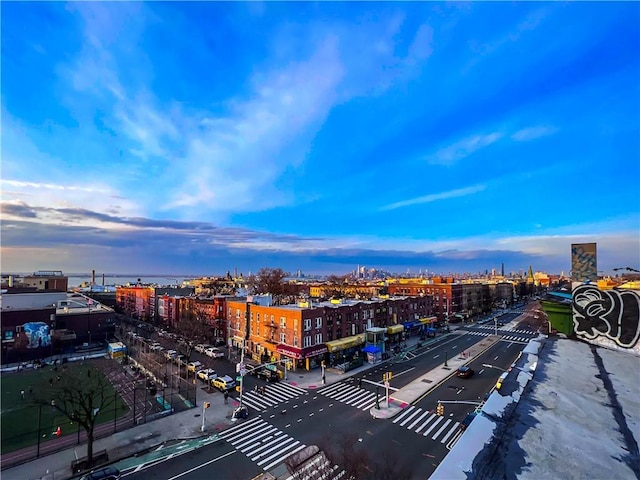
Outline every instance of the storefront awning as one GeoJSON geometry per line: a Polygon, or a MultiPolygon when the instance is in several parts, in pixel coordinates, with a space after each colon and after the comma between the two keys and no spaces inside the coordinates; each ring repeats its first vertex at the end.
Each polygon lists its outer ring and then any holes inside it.
{"type": "Polygon", "coordinates": [[[409,322],[405,322],[402,324],[405,330],[413,327],[419,325],[419,323],[415,321],[411,321],[409,322]]]}
{"type": "Polygon", "coordinates": [[[374,345],[366,345],[362,350],[362,352],[369,353],[376,353],[381,351],[381,348],[378,347],[374,345]]]}
{"type": "Polygon", "coordinates": [[[392,325],[387,327],[387,333],[390,334],[395,334],[402,333],[404,329],[404,326],[400,324],[396,325],[392,325]]]}
{"type": "Polygon", "coordinates": [[[296,347],[281,344],[276,346],[276,351],[279,353],[288,357],[296,359],[302,359],[303,355],[302,350],[296,347]]]}
{"type": "Polygon", "coordinates": [[[356,346],[363,344],[365,340],[365,335],[363,334],[347,337],[337,340],[330,341],[325,343],[326,346],[329,352],[339,351],[356,346]]]}

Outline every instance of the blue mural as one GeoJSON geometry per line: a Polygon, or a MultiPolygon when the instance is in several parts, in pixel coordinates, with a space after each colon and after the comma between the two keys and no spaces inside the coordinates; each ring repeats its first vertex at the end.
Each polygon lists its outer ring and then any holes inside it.
{"type": "Polygon", "coordinates": [[[24,324],[23,325],[23,330],[28,340],[27,348],[35,348],[49,346],[51,343],[51,336],[49,326],[43,322],[29,322],[24,324]]]}

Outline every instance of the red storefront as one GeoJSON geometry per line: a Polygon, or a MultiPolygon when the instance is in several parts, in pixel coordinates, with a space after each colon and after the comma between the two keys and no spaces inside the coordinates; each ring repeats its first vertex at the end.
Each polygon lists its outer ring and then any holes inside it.
{"type": "Polygon", "coordinates": [[[324,355],[328,352],[328,348],[323,344],[307,347],[302,349],[300,348],[284,344],[280,344],[276,347],[276,351],[280,354],[280,359],[287,358],[293,360],[293,370],[300,368],[307,370],[310,370],[320,366],[321,362],[324,358],[324,355]]]}

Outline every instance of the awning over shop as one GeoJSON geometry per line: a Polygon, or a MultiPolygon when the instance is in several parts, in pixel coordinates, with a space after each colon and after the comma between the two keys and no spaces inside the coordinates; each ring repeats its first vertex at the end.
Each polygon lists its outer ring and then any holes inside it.
{"type": "Polygon", "coordinates": [[[303,351],[303,356],[304,358],[308,358],[327,353],[329,349],[323,344],[321,345],[317,345],[310,347],[304,348],[303,351]]]}
{"type": "Polygon", "coordinates": [[[374,345],[366,345],[362,350],[362,352],[369,353],[376,353],[381,351],[381,348],[378,347],[374,345]]]}
{"type": "Polygon", "coordinates": [[[276,348],[277,352],[290,358],[299,359],[308,358],[323,354],[328,352],[328,349],[325,344],[317,345],[300,349],[300,348],[284,344],[279,344],[276,348]]]}
{"type": "Polygon", "coordinates": [[[415,321],[411,321],[409,322],[405,322],[402,324],[405,330],[409,329],[415,326],[419,325],[419,323],[415,321]]]}
{"type": "Polygon", "coordinates": [[[387,327],[387,333],[390,334],[395,334],[402,333],[404,329],[404,327],[402,324],[398,324],[396,325],[392,325],[387,327]]]}
{"type": "Polygon", "coordinates": [[[276,348],[277,352],[288,357],[296,359],[303,359],[303,351],[299,348],[283,344],[279,344],[276,348]]]}
{"type": "Polygon", "coordinates": [[[437,317],[424,317],[426,318],[421,318],[417,321],[424,325],[428,325],[436,322],[437,321],[437,317]]]}
{"type": "Polygon", "coordinates": [[[347,337],[337,340],[330,341],[325,343],[326,346],[329,352],[339,351],[356,346],[363,344],[365,340],[365,335],[363,334],[347,337]]]}

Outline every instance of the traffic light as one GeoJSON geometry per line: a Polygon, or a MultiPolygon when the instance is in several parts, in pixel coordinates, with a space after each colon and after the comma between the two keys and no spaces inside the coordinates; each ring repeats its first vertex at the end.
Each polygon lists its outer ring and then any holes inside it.
{"type": "Polygon", "coordinates": [[[204,402],[204,408],[207,409],[210,407],[210,402],[204,402]]]}
{"type": "Polygon", "coordinates": [[[439,402],[437,406],[437,410],[436,411],[437,415],[442,416],[444,415],[444,406],[443,404],[439,402]]]}

